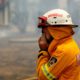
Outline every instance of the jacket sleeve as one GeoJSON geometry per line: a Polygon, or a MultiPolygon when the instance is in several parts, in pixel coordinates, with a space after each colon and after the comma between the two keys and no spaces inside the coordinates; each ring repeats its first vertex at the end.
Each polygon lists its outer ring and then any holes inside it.
{"type": "Polygon", "coordinates": [[[37,72],[39,73],[40,70],[42,65],[47,63],[50,57],[47,51],[40,51],[38,56],[37,65],[37,72]]]}
{"type": "Polygon", "coordinates": [[[39,79],[41,80],[44,75],[43,73],[42,75],[42,70],[41,69],[42,65],[46,64],[49,60],[50,58],[50,56],[47,51],[40,51],[38,56],[37,65],[37,70],[38,78],[41,78],[39,79]],[[42,77],[40,77],[40,76],[41,76],[42,77]]]}

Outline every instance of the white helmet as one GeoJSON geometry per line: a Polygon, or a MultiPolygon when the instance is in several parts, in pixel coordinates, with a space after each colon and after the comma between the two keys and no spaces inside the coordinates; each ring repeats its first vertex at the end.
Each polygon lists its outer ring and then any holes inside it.
{"type": "Polygon", "coordinates": [[[56,9],[49,11],[43,15],[44,16],[39,17],[39,22],[38,27],[52,26],[57,25],[57,26],[64,25],[71,25],[73,27],[77,27],[79,25],[74,25],[71,18],[70,14],[65,11],[61,9],[56,9]]]}

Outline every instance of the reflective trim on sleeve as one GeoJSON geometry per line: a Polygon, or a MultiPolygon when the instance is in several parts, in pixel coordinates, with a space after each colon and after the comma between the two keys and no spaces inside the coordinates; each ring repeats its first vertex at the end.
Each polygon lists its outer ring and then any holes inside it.
{"type": "Polygon", "coordinates": [[[55,80],[57,78],[49,72],[47,64],[46,64],[41,67],[41,68],[43,72],[43,73],[46,77],[48,80],[55,80]]]}

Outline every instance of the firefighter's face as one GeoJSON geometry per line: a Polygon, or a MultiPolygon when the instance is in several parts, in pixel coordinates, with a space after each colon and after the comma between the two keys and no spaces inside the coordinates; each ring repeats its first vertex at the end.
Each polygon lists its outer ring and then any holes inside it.
{"type": "Polygon", "coordinates": [[[45,37],[48,43],[50,43],[53,39],[49,32],[47,28],[42,28],[42,33],[45,37]]]}

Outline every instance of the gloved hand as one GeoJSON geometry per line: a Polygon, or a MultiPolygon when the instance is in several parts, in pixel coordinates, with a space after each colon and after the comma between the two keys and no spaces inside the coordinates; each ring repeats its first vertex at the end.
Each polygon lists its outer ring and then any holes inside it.
{"type": "Polygon", "coordinates": [[[38,41],[40,50],[47,51],[48,49],[49,44],[48,43],[44,35],[44,33],[39,39],[38,41]]]}

